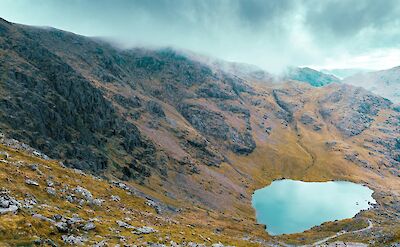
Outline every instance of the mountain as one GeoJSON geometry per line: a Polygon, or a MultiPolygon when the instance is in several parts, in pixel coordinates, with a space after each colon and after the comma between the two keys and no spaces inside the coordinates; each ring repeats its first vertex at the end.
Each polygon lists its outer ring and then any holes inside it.
{"type": "Polygon", "coordinates": [[[348,84],[362,87],[370,91],[388,99],[395,103],[400,103],[400,65],[399,67],[395,67],[391,69],[379,71],[364,73],[360,73],[349,77],[344,79],[343,82],[348,84]]]}
{"type": "Polygon", "coordinates": [[[295,81],[275,84],[269,82],[267,74],[257,77],[241,67],[228,70],[223,66],[211,65],[172,49],[119,49],[101,40],[81,36],[55,29],[30,27],[0,20],[0,131],[4,134],[1,149],[6,170],[1,170],[1,184],[4,188],[2,210],[16,209],[17,201],[34,198],[36,202],[29,210],[19,206],[15,214],[0,215],[0,241],[10,244],[28,245],[39,239],[67,243],[70,236],[85,238],[88,244],[103,241],[135,244],[136,238],[128,235],[139,227],[148,226],[158,230],[141,239],[148,242],[171,245],[170,240],[187,247],[192,242],[210,245],[220,241],[225,245],[248,246],[271,246],[284,242],[290,244],[311,244],[342,230],[363,228],[370,219],[374,228],[366,234],[342,236],[345,242],[372,242],[387,245],[398,241],[400,177],[400,114],[390,101],[357,87],[333,83],[319,88],[295,81]],[[375,190],[374,197],[378,203],[374,208],[347,220],[327,223],[302,233],[272,237],[265,232],[264,226],[257,224],[251,200],[253,191],[281,178],[311,181],[346,180],[364,184],[375,190]],[[92,232],[74,226],[69,230],[57,229],[51,223],[70,222],[75,213],[82,223],[98,222],[105,225],[92,232]],[[56,198],[47,193],[47,180],[56,180],[56,198]],[[109,201],[114,194],[119,195],[123,206],[109,201]],[[104,200],[104,206],[98,210],[94,199],[104,200]],[[120,220],[134,227],[130,227],[113,221],[120,220]],[[26,233],[25,224],[33,227],[26,233]],[[146,220],[146,211],[153,214],[146,220]],[[40,154],[40,159],[30,157],[40,154]]]}
{"type": "Polygon", "coordinates": [[[358,68],[349,68],[345,69],[323,69],[320,71],[326,74],[330,74],[335,76],[341,79],[342,80],[345,78],[361,73],[364,73],[371,72],[371,70],[358,68]]]}
{"type": "Polygon", "coordinates": [[[284,74],[282,79],[285,80],[293,80],[307,83],[315,87],[319,87],[327,85],[332,83],[336,83],[340,82],[340,79],[330,74],[326,74],[322,72],[306,67],[301,68],[299,67],[292,67],[287,69],[287,70],[284,74]]]}

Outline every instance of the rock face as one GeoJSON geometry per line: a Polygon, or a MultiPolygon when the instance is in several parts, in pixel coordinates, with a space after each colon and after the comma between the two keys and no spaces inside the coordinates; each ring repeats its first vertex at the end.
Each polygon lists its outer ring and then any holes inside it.
{"type": "Polygon", "coordinates": [[[342,85],[337,91],[326,96],[321,102],[322,106],[320,111],[322,116],[326,119],[334,119],[335,126],[345,135],[351,137],[359,134],[371,126],[374,117],[377,116],[378,112],[383,109],[389,109],[391,105],[391,102],[380,97],[372,94],[361,88],[357,88],[345,85],[342,85]],[[341,111],[335,110],[339,107],[341,107],[341,111]]]}
{"type": "MultiPolygon", "coordinates": [[[[140,121],[148,119],[153,129],[162,129],[172,127],[165,124],[166,113],[162,101],[178,111],[194,126],[193,127],[213,143],[206,142],[207,150],[214,149],[212,157],[220,157],[223,150],[228,149],[239,154],[249,154],[256,146],[250,131],[239,129],[226,122],[226,114],[189,101],[207,99],[209,104],[230,100],[240,101],[240,94],[251,93],[251,88],[241,80],[222,72],[214,72],[208,66],[189,59],[171,50],[148,51],[139,49],[127,51],[118,50],[107,44],[53,29],[48,30],[22,26],[1,21],[1,29],[0,50],[8,56],[1,56],[0,72],[3,76],[0,113],[4,132],[9,136],[27,143],[54,158],[60,159],[68,166],[98,172],[109,168],[112,158],[111,153],[124,151],[128,161],[118,165],[123,167],[120,177],[142,181],[154,171],[166,175],[164,165],[172,158],[170,154],[160,152],[154,147],[160,144],[153,137],[147,138],[139,130],[142,126],[140,121]]],[[[222,160],[215,158],[209,159],[199,151],[192,150],[188,153],[203,162],[218,164],[222,160]]],[[[176,133],[174,138],[182,139],[181,133],[176,133]]],[[[247,121],[251,114],[247,111],[247,121]]],[[[183,131],[192,126],[184,126],[183,131]]]]}
{"type": "MultiPolygon", "coordinates": [[[[9,24],[1,21],[1,29],[0,50],[9,55],[1,56],[2,91],[0,115],[2,119],[3,131],[15,138],[26,142],[55,158],[65,159],[65,164],[78,168],[95,171],[106,169],[109,164],[107,156],[98,150],[105,147],[106,140],[120,138],[121,148],[125,148],[127,153],[137,152],[141,149],[145,150],[151,146],[143,140],[137,128],[119,117],[111,103],[105,99],[104,94],[89,81],[67,63],[61,56],[56,54],[40,42],[39,36],[42,31],[9,24]]],[[[48,35],[58,35],[50,31],[48,35]]]]}

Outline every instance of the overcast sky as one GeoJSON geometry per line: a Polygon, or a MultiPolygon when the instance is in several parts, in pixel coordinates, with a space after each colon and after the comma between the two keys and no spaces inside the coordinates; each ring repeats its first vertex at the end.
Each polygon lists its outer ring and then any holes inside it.
{"type": "Polygon", "coordinates": [[[170,46],[186,49],[229,60],[254,64],[276,73],[286,66],[302,66],[311,65],[316,68],[351,68],[384,69],[400,65],[400,2],[396,0],[178,0],[6,0],[0,0],[0,17],[14,22],[32,25],[50,26],[89,36],[109,37],[126,47],[138,46],[170,46]]]}

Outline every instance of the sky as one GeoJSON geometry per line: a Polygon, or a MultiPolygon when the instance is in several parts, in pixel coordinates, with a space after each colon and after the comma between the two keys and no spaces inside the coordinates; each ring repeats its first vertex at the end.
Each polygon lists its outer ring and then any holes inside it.
{"type": "Polygon", "coordinates": [[[12,22],[40,26],[50,26],[83,35],[107,38],[127,49],[136,46],[161,47],[170,46],[232,61],[254,64],[272,72],[282,71],[286,66],[308,66],[318,69],[359,68],[376,70],[389,68],[400,65],[400,5],[399,0],[216,0],[35,0],[0,0],[0,17],[12,22]]]}

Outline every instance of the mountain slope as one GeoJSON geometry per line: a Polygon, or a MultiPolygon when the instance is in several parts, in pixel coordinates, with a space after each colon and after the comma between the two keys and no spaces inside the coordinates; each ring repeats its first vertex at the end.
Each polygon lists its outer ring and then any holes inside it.
{"type": "Polygon", "coordinates": [[[394,68],[386,70],[365,73],[361,73],[345,78],[343,82],[348,84],[362,87],[370,91],[388,99],[395,103],[400,103],[400,67],[394,67],[394,68]]]}
{"type": "Polygon", "coordinates": [[[0,188],[0,246],[63,246],[67,245],[106,246],[121,244],[127,245],[136,244],[142,246],[153,246],[157,244],[181,244],[182,246],[206,244],[230,243],[239,246],[256,246],[258,244],[228,236],[231,234],[217,235],[206,227],[193,226],[194,222],[188,218],[174,219],[158,214],[163,209],[161,205],[145,197],[133,188],[120,181],[108,181],[84,173],[79,170],[66,168],[56,160],[50,160],[37,151],[22,143],[0,136],[0,149],[1,157],[0,184],[8,186],[0,188]],[[188,245],[188,241],[192,241],[192,245],[188,245]]]}
{"type": "MultiPolygon", "coordinates": [[[[391,102],[359,88],[335,84],[317,88],[295,82],[275,85],[263,82],[264,77],[256,78],[242,70],[224,71],[170,49],[150,50],[142,49],[120,50],[104,42],[53,29],[36,28],[0,21],[0,88],[0,129],[8,136],[27,143],[70,167],[82,169],[109,180],[123,180],[142,194],[165,205],[165,214],[189,220],[198,227],[254,240],[266,239],[272,241],[261,226],[256,224],[251,198],[253,191],[281,177],[311,181],[348,180],[366,184],[375,190],[374,198],[380,203],[374,210],[362,213],[352,220],[340,222],[340,227],[348,227],[358,221],[373,220],[376,234],[360,235],[355,239],[362,241],[393,242],[396,237],[399,201],[397,194],[400,190],[399,177],[399,113],[393,110],[391,102]]],[[[332,235],[332,223],[298,235],[276,237],[276,240],[295,243],[309,243],[332,235]]]]}
{"type": "Polygon", "coordinates": [[[302,67],[304,68],[289,68],[284,74],[283,79],[286,80],[293,80],[307,83],[315,87],[319,87],[327,85],[333,83],[337,82],[336,83],[340,82],[340,79],[332,75],[323,73],[319,71],[317,71],[307,67],[302,67]]]}

